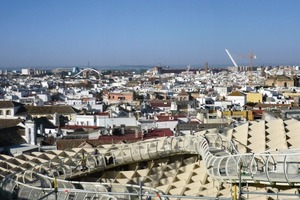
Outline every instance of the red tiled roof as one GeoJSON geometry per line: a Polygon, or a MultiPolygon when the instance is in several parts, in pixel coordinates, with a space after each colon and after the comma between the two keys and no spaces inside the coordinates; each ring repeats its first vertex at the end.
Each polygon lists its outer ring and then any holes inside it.
{"type": "Polygon", "coordinates": [[[10,101],[0,101],[0,108],[10,108],[14,107],[12,102],[10,101]]]}
{"type": "Polygon", "coordinates": [[[229,96],[245,96],[242,92],[236,91],[233,92],[228,95],[229,96]]]}
{"type": "Polygon", "coordinates": [[[14,127],[18,125],[18,124],[22,122],[22,120],[20,119],[0,119],[0,129],[5,128],[14,127]]]}
{"type": "Polygon", "coordinates": [[[157,119],[156,121],[160,122],[167,121],[177,121],[178,120],[178,116],[157,116],[156,115],[157,119]]]}
{"type": "Polygon", "coordinates": [[[262,116],[263,112],[263,110],[252,110],[254,116],[259,117],[257,116],[262,116]]]}
{"type": "Polygon", "coordinates": [[[173,136],[173,132],[170,129],[167,128],[163,129],[159,129],[151,130],[146,134],[143,137],[141,132],[138,132],[138,137],[135,136],[135,132],[133,131],[130,132],[124,135],[103,136],[101,136],[97,139],[93,140],[79,139],[58,139],[56,142],[58,151],[59,150],[61,150],[75,148],[82,144],[82,143],[86,141],[90,144],[94,146],[98,146],[104,144],[114,144],[119,143],[125,141],[129,143],[131,143],[143,140],[156,138],[161,137],[173,136]]]}
{"type": "Polygon", "coordinates": [[[94,115],[103,116],[109,116],[109,113],[102,112],[100,113],[101,112],[97,113],[94,115]]]}
{"type": "Polygon", "coordinates": [[[14,107],[24,105],[22,104],[17,102],[11,101],[2,101],[1,99],[0,104],[0,108],[13,108],[14,107]]]}
{"type": "Polygon", "coordinates": [[[162,137],[173,136],[173,132],[168,128],[161,128],[159,129],[155,129],[148,132],[144,137],[144,139],[154,139],[152,138],[162,137]]]}
{"type": "Polygon", "coordinates": [[[5,147],[7,146],[19,144],[26,143],[26,141],[22,138],[20,134],[20,130],[22,129],[24,129],[16,126],[14,127],[12,127],[0,129],[0,147],[5,147]]]}
{"type": "Polygon", "coordinates": [[[76,112],[74,110],[71,106],[62,105],[58,106],[35,106],[28,105],[24,106],[27,113],[30,114],[52,114],[56,113],[61,114],[75,114],[76,112]]]}
{"type": "Polygon", "coordinates": [[[160,107],[171,107],[171,101],[169,100],[152,100],[151,102],[150,100],[150,105],[155,108],[160,107]]]}

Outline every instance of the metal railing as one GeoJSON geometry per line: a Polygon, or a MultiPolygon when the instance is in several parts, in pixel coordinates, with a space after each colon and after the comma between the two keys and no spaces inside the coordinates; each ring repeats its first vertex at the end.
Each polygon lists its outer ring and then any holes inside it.
{"type": "MultiPolygon", "coordinates": [[[[2,194],[9,199],[13,199],[13,195],[21,196],[30,200],[32,196],[41,198],[43,192],[49,194],[53,189],[52,184],[55,177],[60,185],[58,192],[60,199],[69,199],[71,194],[73,199],[86,198],[102,199],[109,198],[114,199],[115,197],[109,191],[117,184],[106,185],[102,183],[93,184],[93,183],[70,181],[64,181],[66,179],[109,168],[146,160],[150,160],[172,155],[185,154],[197,154],[201,155],[208,173],[212,178],[222,182],[231,183],[245,182],[250,183],[258,183],[270,185],[283,185],[298,186],[300,183],[300,150],[271,151],[252,154],[254,153],[241,154],[237,151],[233,142],[228,140],[220,134],[216,133],[212,134],[205,134],[205,137],[194,135],[182,137],[167,137],[142,141],[130,144],[113,145],[109,148],[96,148],[91,151],[86,151],[82,149],[78,151],[64,151],[64,155],[53,155],[49,162],[37,164],[30,169],[24,169],[6,176],[1,183],[2,194]]],[[[134,185],[118,185],[122,192],[118,193],[122,198],[131,199],[131,195],[138,193],[134,185]]],[[[151,188],[143,187],[143,193],[147,192],[154,195],[162,192],[151,188]]]]}

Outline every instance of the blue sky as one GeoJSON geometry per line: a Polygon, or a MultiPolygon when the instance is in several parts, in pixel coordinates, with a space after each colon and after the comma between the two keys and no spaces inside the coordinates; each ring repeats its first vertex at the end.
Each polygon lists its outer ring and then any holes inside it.
{"type": "Polygon", "coordinates": [[[212,65],[232,65],[224,49],[228,48],[238,64],[246,64],[251,62],[242,56],[249,55],[251,51],[258,56],[253,64],[266,65],[289,64],[300,65],[300,0],[294,0],[80,0],[0,0],[0,67],[12,67],[28,66],[32,67],[45,66],[86,66],[89,61],[91,66],[124,65],[203,65],[207,62],[212,65]]]}

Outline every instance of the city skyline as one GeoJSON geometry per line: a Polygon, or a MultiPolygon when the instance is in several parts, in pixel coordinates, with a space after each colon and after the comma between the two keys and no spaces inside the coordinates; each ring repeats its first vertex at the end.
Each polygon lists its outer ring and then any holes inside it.
{"type": "Polygon", "coordinates": [[[161,1],[139,1],[135,0],[121,1],[39,1],[35,0],[23,1],[1,1],[0,12],[0,67],[51,66],[86,66],[88,62],[93,66],[146,65],[202,65],[206,62],[216,65],[233,65],[224,50],[226,47],[240,66],[251,62],[248,57],[252,51],[257,57],[253,64],[262,65],[299,65],[300,59],[298,55],[300,51],[299,28],[297,24],[300,15],[297,9],[300,5],[300,1],[294,0],[284,1],[280,0],[252,1],[243,1],[233,0],[227,1],[205,0],[174,1],[169,0],[161,1]]]}

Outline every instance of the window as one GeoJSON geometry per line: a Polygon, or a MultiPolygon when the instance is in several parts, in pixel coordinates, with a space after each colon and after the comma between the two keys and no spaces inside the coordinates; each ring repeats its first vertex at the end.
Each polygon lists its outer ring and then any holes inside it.
{"type": "Polygon", "coordinates": [[[11,110],[7,110],[6,113],[6,115],[11,115],[11,110]]]}
{"type": "Polygon", "coordinates": [[[0,110],[0,115],[3,115],[3,110],[0,110]]]}

